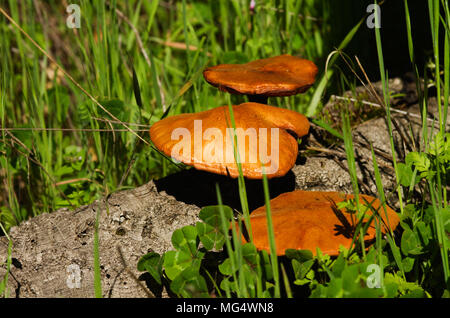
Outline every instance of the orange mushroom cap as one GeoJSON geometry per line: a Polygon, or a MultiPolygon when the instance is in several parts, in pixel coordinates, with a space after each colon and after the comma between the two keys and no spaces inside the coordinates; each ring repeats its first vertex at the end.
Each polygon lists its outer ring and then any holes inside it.
{"type": "MultiPolygon", "coordinates": [[[[307,134],[310,126],[308,119],[303,115],[294,111],[256,103],[245,103],[233,107],[239,156],[244,177],[252,179],[259,179],[263,176],[262,165],[268,178],[283,176],[294,166],[298,153],[298,142],[289,132],[293,132],[298,138],[307,134]]],[[[234,157],[233,136],[232,126],[228,106],[224,106],[197,113],[184,114],[168,117],[153,124],[150,130],[150,137],[155,147],[167,155],[179,161],[198,169],[224,175],[229,175],[234,178],[239,176],[238,168],[234,157]],[[184,142],[185,148],[181,147],[184,142]]]]}
{"type": "MultiPolygon", "coordinates": [[[[286,249],[302,249],[311,250],[314,255],[318,246],[323,254],[338,255],[340,246],[350,248],[353,237],[351,215],[344,210],[339,219],[336,213],[336,204],[345,200],[354,199],[354,195],[335,192],[309,191],[296,190],[292,192],[284,193],[271,200],[270,204],[277,255],[284,255],[286,249]]],[[[266,208],[263,206],[253,211],[250,216],[250,221],[254,243],[257,249],[270,251],[267,230],[266,208]]],[[[372,206],[366,211],[365,222],[372,214],[372,208],[376,210],[383,219],[381,229],[383,233],[395,229],[400,220],[396,212],[388,207],[385,212],[379,200],[371,196],[359,194],[361,204],[366,205],[364,199],[372,206]]],[[[364,238],[368,243],[375,238],[376,232],[375,223],[371,222],[364,238]]]]}
{"type": "Polygon", "coordinates": [[[235,94],[257,95],[270,96],[289,96],[305,92],[315,81],[315,77],[318,71],[317,66],[311,61],[286,54],[279,56],[257,60],[244,64],[223,64],[207,68],[203,72],[204,77],[210,84],[219,88],[220,90],[235,94]]]}

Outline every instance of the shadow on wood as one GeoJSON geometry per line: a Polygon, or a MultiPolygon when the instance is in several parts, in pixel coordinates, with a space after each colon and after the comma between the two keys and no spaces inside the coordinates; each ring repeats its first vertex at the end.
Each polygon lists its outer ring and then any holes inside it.
{"type": "MultiPolygon", "coordinates": [[[[164,191],[168,194],[174,196],[176,200],[181,201],[187,204],[192,204],[201,207],[218,204],[215,183],[219,185],[223,204],[227,205],[236,210],[242,211],[239,194],[238,179],[233,179],[228,177],[194,169],[188,169],[154,181],[158,192],[164,191]]],[[[262,180],[245,179],[246,192],[250,211],[264,205],[264,193],[262,180]]],[[[270,198],[274,198],[282,193],[295,190],[295,174],[290,170],[284,177],[269,179],[269,186],[270,198]]]]}

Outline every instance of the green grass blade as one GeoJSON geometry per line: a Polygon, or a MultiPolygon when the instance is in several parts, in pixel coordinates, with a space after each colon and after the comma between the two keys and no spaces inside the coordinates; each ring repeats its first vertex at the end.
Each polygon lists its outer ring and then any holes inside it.
{"type": "Polygon", "coordinates": [[[273,271],[273,275],[275,284],[275,292],[274,296],[279,299],[280,295],[280,283],[279,278],[278,259],[276,251],[276,245],[275,236],[272,219],[272,215],[270,205],[270,195],[267,177],[263,170],[263,187],[264,191],[265,205],[267,224],[267,228],[269,241],[270,253],[270,257],[273,271]]]}
{"type": "MultiPolygon", "coordinates": [[[[388,129],[389,136],[394,168],[396,177],[397,184],[399,184],[399,174],[397,166],[396,154],[393,136],[392,122],[390,108],[390,100],[388,84],[388,77],[387,79],[384,63],[383,53],[381,40],[380,29],[375,27],[375,33],[379,65],[381,80],[383,87],[383,94],[384,98],[388,129]]],[[[401,213],[403,214],[403,195],[401,187],[397,187],[397,191],[399,199],[401,213]]],[[[376,25],[380,23],[378,14],[375,14],[376,25]]],[[[378,8],[376,0],[375,2],[376,8],[378,8]]]]}
{"type": "MultiPolygon", "coordinates": [[[[307,116],[312,116],[317,113],[322,96],[326,88],[327,83],[333,74],[333,70],[326,70],[326,73],[322,77],[317,85],[314,93],[310,103],[308,106],[306,113],[307,116]]],[[[350,42],[353,38],[360,27],[365,20],[365,18],[363,18],[352,28],[339,45],[338,50],[343,50],[350,42]]],[[[337,56],[333,55],[328,63],[328,67],[333,66],[337,56]]]]}
{"type": "Polygon", "coordinates": [[[449,250],[447,234],[445,230],[442,215],[443,208],[441,206],[439,200],[438,202],[437,194],[440,190],[436,190],[434,182],[428,181],[429,189],[431,196],[434,213],[434,221],[438,240],[439,244],[439,248],[441,256],[445,282],[449,291],[450,291],[450,276],[449,257],[448,252],[449,250]]]}

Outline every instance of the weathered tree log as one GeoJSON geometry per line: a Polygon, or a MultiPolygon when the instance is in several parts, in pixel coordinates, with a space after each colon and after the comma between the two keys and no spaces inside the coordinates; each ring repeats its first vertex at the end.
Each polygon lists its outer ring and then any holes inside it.
{"type": "MultiPolygon", "coordinates": [[[[215,184],[219,184],[224,202],[237,210],[241,210],[238,193],[237,180],[190,169],[162,179],[149,182],[135,189],[117,192],[104,199],[74,210],[62,209],[49,214],[42,214],[11,229],[9,235],[12,241],[12,263],[8,278],[7,289],[9,297],[94,297],[94,232],[97,212],[99,217],[99,248],[103,297],[148,297],[150,293],[145,275],[137,271],[136,266],[139,258],[151,250],[162,253],[172,248],[171,235],[175,229],[198,221],[198,213],[202,206],[217,204],[215,184]],[[122,252],[124,263],[118,250],[122,252]]],[[[284,177],[270,180],[271,197],[296,189],[313,190],[330,190],[353,192],[346,166],[345,155],[341,146],[330,150],[323,149],[314,156],[299,157],[298,164],[284,177]]],[[[376,195],[376,189],[369,143],[373,143],[377,156],[387,197],[392,199],[391,206],[395,206],[395,196],[389,196],[395,185],[392,164],[388,159],[391,155],[386,123],[382,117],[360,125],[354,132],[355,141],[360,140],[355,146],[357,157],[357,167],[362,193],[376,195]]],[[[248,201],[252,210],[264,204],[262,185],[259,180],[247,180],[248,201]]],[[[0,268],[0,279],[6,274],[6,260],[8,256],[8,239],[0,237],[0,261],[4,262],[0,268]]],[[[402,129],[408,133],[410,123],[416,132],[420,129],[420,120],[396,115],[402,129]]],[[[400,136],[397,131],[394,136],[400,154],[404,152],[400,136]]]]}

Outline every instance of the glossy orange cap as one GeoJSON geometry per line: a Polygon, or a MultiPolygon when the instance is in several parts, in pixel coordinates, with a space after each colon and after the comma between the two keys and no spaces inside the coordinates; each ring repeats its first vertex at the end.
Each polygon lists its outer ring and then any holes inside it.
{"type": "MultiPolygon", "coordinates": [[[[270,201],[271,212],[276,244],[277,255],[284,255],[286,249],[303,249],[310,250],[316,255],[316,248],[320,248],[323,254],[338,255],[340,245],[346,248],[350,248],[353,236],[351,215],[343,208],[341,214],[335,212],[337,209],[336,204],[345,200],[354,199],[354,195],[336,192],[304,191],[299,190],[282,194],[270,201]]],[[[254,243],[257,249],[270,251],[267,230],[266,208],[263,206],[253,211],[250,216],[250,220],[254,243]]],[[[394,230],[400,221],[396,212],[387,206],[386,214],[378,199],[367,195],[359,194],[361,205],[366,205],[364,198],[379,213],[383,220],[381,229],[384,234],[389,228],[394,230]]],[[[368,242],[375,238],[376,232],[373,220],[364,238],[368,242]]],[[[366,212],[366,222],[372,214],[370,207],[366,212]]],[[[356,223],[356,216],[352,214],[356,223]]]]}
{"type": "MultiPolygon", "coordinates": [[[[303,115],[294,111],[256,103],[245,103],[233,107],[239,156],[244,177],[252,179],[259,179],[263,177],[262,165],[268,178],[284,176],[294,165],[298,154],[298,142],[289,132],[301,137],[307,134],[310,126],[308,119],[303,115]]],[[[185,164],[193,166],[198,169],[224,175],[229,175],[234,178],[239,176],[234,154],[232,126],[228,106],[224,106],[197,113],[183,114],[169,117],[155,123],[150,129],[150,137],[155,147],[167,155],[185,164]]]]}
{"type": "Polygon", "coordinates": [[[257,60],[244,64],[223,64],[207,68],[203,72],[204,77],[210,84],[219,88],[220,90],[235,94],[257,95],[268,96],[286,96],[293,95],[305,92],[315,81],[315,77],[318,71],[316,65],[311,61],[286,54],[279,56],[257,60]]]}

